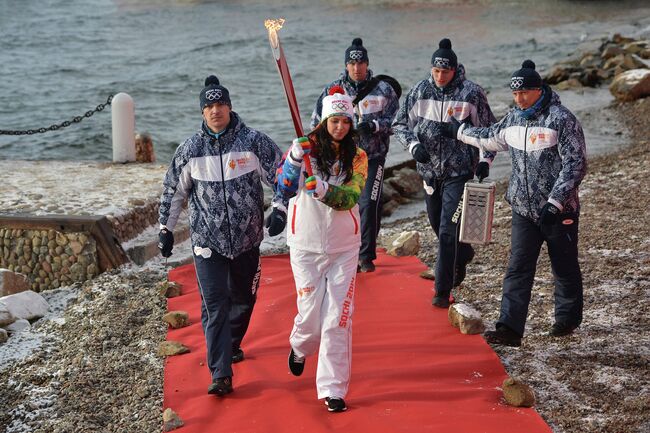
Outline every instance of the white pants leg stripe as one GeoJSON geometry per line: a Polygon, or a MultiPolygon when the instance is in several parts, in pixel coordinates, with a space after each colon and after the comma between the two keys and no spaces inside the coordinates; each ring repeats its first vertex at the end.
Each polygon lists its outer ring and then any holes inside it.
{"type": "Polygon", "coordinates": [[[354,294],[358,249],[327,255],[291,249],[291,263],[296,285],[298,313],[295,318],[294,325],[290,338],[290,344],[298,356],[308,356],[319,350],[319,355],[316,379],[318,398],[333,397],[344,398],[347,394],[350,377],[351,364],[352,318],[354,307],[354,294]]]}

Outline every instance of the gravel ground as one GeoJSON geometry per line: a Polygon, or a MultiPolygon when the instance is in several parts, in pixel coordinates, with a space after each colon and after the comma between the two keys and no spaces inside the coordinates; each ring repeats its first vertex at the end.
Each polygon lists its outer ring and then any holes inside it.
{"type": "MultiPolygon", "coordinates": [[[[545,335],[552,322],[552,280],[545,252],[541,254],[524,342],[521,348],[494,347],[509,373],[529,383],[536,390],[538,410],[556,433],[583,432],[639,433],[650,431],[650,302],[650,218],[647,211],[650,180],[648,176],[650,99],[609,108],[596,115],[619,116],[627,127],[632,145],[613,155],[591,159],[589,172],[581,188],[582,203],[580,255],[585,287],[585,321],[577,333],[557,340],[545,335]]],[[[52,306],[52,312],[0,347],[0,425],[6,433],[41,432],[154,432],[161,431],[163,360],[155,354],[159,342],[164,340],[167,332],[160,319],[167,305],[154,286],[166,276],[159,264],[104,274],[90,282],[43,293],[52,306]]],[[[496,203],[492,244],[480,248],[456,297],[480,310],[490,328],[498,316],[502,279],[509,251],[510,208],[502,199],[496,203]]],[[[382,230],[381,241],[402,230],[420,230],[423,245],[419,257],[430,266],[435,262],[436,241],[424,215],[387,224],[382,230]]],[[[500,183],[497,196],[501,198],[506,184],[500,183]]]]}
{"type": "Polygon", "coordinates": [[[156,353],[159,342],[165,340],[166,328],[160,319],[166,311],[166,300],[158,294],[156,283],[166,280],[166,274],[160,269],[125,268],[120,272],[106,273],[84,285],[78,285],[43,293],[53,310],[49,315],[35,323],[32,329],[10,338],[8,342],[0,347],[0,425],[6,433],[29,432],[39,433],[106,432],[156,432],[162,429],[163,361],[156,353]],[[23,351],[32,346],[37,348],[23,358],[7,359],[8,354],[23,351]]]}

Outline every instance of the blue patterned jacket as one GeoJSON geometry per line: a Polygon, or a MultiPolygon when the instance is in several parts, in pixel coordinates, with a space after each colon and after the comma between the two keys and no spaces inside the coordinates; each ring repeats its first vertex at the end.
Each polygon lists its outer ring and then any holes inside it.
{"type": "MultiPolygon", "coordinates": [[[[448,123],[451,115],[459,121],[469,119],[474,126],[488,126],[496,121],[492,113],[483,89],[472,81],[466,79],[464,65],[458,65],[455,76],[449,84],[443,88],[438,87],[431,76],[415,85],[408,94],[393,124],[394,133],[407,150],[411,151],[417,143],[421,143],[430,155],[431,161],[425,164],[417,163],[417,171],[425,181],[460,176],[473,175],[479,160],[479,150],[453,139],[445,137],[441,134],[443,123],[448,123]]],[[[494,154],[489,152],[482,155],[482,160],[492,161],[494,154]]]]}
{"type": "Polygon", "coordinates": [[[217,138],[209,132],[205,125],[177,148],[165,177],[159,213],[159,223],[173,231],[185,199],[189,198],[191,242],[194,247],[211,248],[221,255],[232,258],[260,245],[263,239],[263,195],[262,182],[273,187],[276,168],[280,162],[282,154],[279,148],[268,136],[246,126],[235,112],[231,112],[231,122],[227,129],[217,138]]]}
{"type": "Polygon", "coordinates": [[[555,205],[563,212],[571,212],[580,213],[578,187],[586,173],[587,166],[584,134],[580,123],[572,113],[561,104],[559,96],[545,85],[541,103],[526,120],[522,110],[515,108],[510,111],[497,123],[487,128],[479,128],[462,125],[458,133],[458,138],[464,142],[485,149],[494,151],[509,150],[512,161],[512,171],[506,198],[515,212],[534,221],[538,221],[540,210],[547,201],[555,205]]]}
{"type": "MultiPolygon", "coordinates": [[[[399,98],[389,83],[380,80],[375,87],[355,108],[354,126],[363,121],[369,121],[375,123],[376,131],[368,136],[360,136],[359,147],[365,151],[369,160],[379,158],[385,158],[389,148],[389,142],[392,131],[391,126],[399,107],[399,98]]],[[[349,79],[347,71],[343,72],[338,79],[326,86],[317,101],[311,120],[311,126],[313,130],[321,122],[322,104],[323,98],[328,95],[330,88],[337,85],[342,87],[353,100],[365,83],[373,77],[372,71],[368,70],[367,81],[356,83],[349,79]]]]}

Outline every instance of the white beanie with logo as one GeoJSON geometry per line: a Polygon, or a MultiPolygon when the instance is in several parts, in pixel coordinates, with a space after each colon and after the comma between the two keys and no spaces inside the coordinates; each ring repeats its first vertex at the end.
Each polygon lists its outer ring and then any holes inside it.
{"type": "Polygon", "coordinates": [[[321,123],[324,123],[329,117],[336,116],[345,116],[354,121],[354,110],[352,100],[352,98],[345,94],[345,91],[339,86],[333,86],[329,91],[329,95],[323,98],[322,107],[321,123]]]}

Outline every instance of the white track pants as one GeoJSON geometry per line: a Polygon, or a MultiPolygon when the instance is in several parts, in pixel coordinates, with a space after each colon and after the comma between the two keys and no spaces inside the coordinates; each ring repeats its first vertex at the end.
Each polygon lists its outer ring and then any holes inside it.
{"type": "Polygon", "coordinates": [[[318,399],[327,397],[344,398],[348,390],[351,366],[352,320],[356,271],[358,260],[358,249],[332,254],[320,254],[292,248],[290,252],[291,263],[297,292],[297,304],[298,312],[294,320],[294,325],[290,338],[290,345],[298,356],[308,356],[319,351],[316,379],[318,399]]]}

